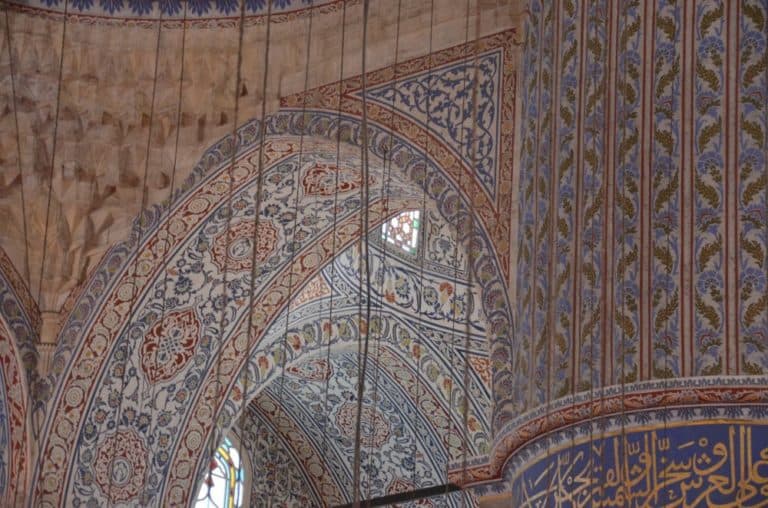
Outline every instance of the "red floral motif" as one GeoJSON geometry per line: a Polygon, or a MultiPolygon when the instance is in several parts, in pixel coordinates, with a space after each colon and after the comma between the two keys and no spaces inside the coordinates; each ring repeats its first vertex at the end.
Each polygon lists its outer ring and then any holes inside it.
{"type": "Polygon", "coordinates": [[[302,180],[305,195],[309,195],[330,196],[335,194],[337,189],[340,194],[350,192],[360,188],[362,181],[361,175],[357,172],[350,170],[343,170],[334,165],[324,163],[314,162],[307,170],[302,180]]]}
{"type": "Polygon", "coordinates": [[[297,365],[293,365],[288,368],[288,373],[300,378],[312,381],[323,381],[329,379],[332,372],[332,368],[325,359],[315,359],[297,365]]]}
{"type": "Polygon", "coordinates": [[[97,450],[94,466],[95,474],[95,480],[103,494],[109,497],[112,503],[129,501],[133,499],[140,493],[144,483],[148,452],[142,440],[133,429],[118,430],[104,441],[97,450]]]}
{"type": "MultiPolygon", "coordinates": [[[[390,425],[383,415],[370,406],[363,406],[361,414],[361,441],[364,446],[373,447],[379,447],[385,443],[389,438],[391,431],[390,425]]],[[[356,432],[357,412],[357,403],[345,403],[339,410],[336,416],[336,424],[344,435],[354,440],[356,432]]]]}
{"type": "Polygon", "coordinates": [[[230,225],[228,235],[225,230],[214,238],[212,246],[212,261],[223,271],[250,271],[253,254],[254,237],[256,241],[256,248],[255,258],[258,263],[264,262],[274,252],[278,242],[278,231],[270,221],[260,220],[258,226],[258,233],[254,236],[254,220],[236,222],[230,225]]]}
{"type": "Polygon", "coordinates": [[[486,386],[491,386],[491,373],[490,360],[485,357],[481,357],[474,355],[469,354],[468,359],[470,364],[477,373],[480,378],[486,386]]]}
{"type": "Polygon", "coordinates": [[[294,308],[322,297],[330,295],[331,291],[324,279],[321,277],[314,277],[297,296],[293,301],[292,305],[294,308]]]}
{"type": "Polygon", "coordinates": [[[162,321],[157,321],[144,336],[141,348],[141,362],[142,368],[148,380],[153,383],[173,378],[187,363],[193,355],[198,341],[200,330],[200,324],[192,308],[181,311],[177,311],[167,314],[162,321]]]}

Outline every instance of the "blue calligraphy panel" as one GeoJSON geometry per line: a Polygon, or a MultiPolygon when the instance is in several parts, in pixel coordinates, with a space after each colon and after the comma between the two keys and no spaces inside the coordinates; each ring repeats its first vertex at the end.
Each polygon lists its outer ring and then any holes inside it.
{"type": "Polygon", "coordinates": [[[768,422],[749,422],[714,420],[694,424],[661,426],[637,430],[616,431],[603,434],[597,431],[591,439],[563,443],[517,475],[512,482],[513,505],[521,507],[553,507],[564,508],[592,506],[611,507],[764,507],[768,507],[768,422]]]}

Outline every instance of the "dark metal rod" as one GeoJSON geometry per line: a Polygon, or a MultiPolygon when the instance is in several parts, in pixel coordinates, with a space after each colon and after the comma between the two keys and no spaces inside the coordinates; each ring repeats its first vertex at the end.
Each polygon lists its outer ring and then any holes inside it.
{"type": "Polygon", "coordinates": [[[399,493],[361,501],[356,506],[355,502],[342,505],[338,505],[332,508],[355,508],[355,506],[366,507],[386,506],[387,505],[422,499],[453,492],[461,490],[459,486],[450,482],[449,484],[433,486],[406,492],[399,493]]]}

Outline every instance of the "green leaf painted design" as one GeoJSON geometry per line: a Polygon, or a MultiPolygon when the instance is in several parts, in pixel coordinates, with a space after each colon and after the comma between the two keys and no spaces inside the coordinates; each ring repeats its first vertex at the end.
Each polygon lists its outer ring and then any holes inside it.
{"type": "Polygon", "coordinates": [[[744,251],[749,254],[751,258],[755,261],[759,268],[763,268],[763,264],[765,259],[765,252],[760,241],[755,240],[751,240],[745,237],[742,237],[741,242],[741,246],[744,251]]]}
{"type": "Polygon", "coordinates": [[[759,300],[749,305],[744,315],[744,322],[747,327],[753,326],[757,320],[768,308],[768,295],[763,294],[759,300]]]}
{"type": "Polygon", "coordinates": [[[699,271],[704,271],[707,267],[707,265],[715,255],[721,252],[722,248],[722,238],[719,234],[716,241],[705,244],[700,250],[698,256],[699,267],[699,271]]]}
{"type": "Polygon", "coordinates": [[[710,207],[717,209],[719,207],[720,199],[718,194],[716,188],[706,183],[697,172],[695,176],[695,188],[701,197],[706,200],[710,207]]]}
{"type": "Polygon", "coordinates": [[[720,326],[720,318],[715,308],[705,302],[701,297],[698,291],[695,291],[695,307],[698,313],[708,322],[710,327],[715,330],[719,330],[720,326]]]}
{"type": "Polygon", "coordinates": [[[707,83],[712,91],[719,91],[720,87],[719,77],[716,72],[704,66],[702,62],[699,60],[696,65],[696,71],[697,77],[701,79],[707,83]]]}
{"type": "Polygon", "coordinates": [[[660,262],[664,265],[665,269],[668,274],[672,272],[674,261],[673,256],[669,247],[665,246],[655,245],[654,248],[654,257],[660,262]]]}
{"type": "Polygon", "coordinates": [[[677,310],[679,305],[679,294],[677,288],[674,293],[665,306],[660,310],[656,316],[654,327],[656,332],[659,332],[667,323],[677,310]]]}

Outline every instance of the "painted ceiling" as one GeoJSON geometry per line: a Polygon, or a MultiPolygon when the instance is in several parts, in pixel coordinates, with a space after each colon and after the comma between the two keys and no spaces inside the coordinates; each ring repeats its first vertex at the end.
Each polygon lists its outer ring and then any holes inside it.
{"type": "MultiPolygon", "coordinates": [[[[424,451],[424,474],[436,481],[465,454],[470,465],[486,462],[490,446],[490,347],[505,311],[504,273],[482,215],[473,220],[465,192],[428,153],[437,146],[419,147],[373,120],[367,130],[369,178],[365,186],[360,171],[361,124],[351,116],[316,110],[304,112],[287,109],[268,118],[264,147],[255,142],[259,124],[252,122],[239,129],[237,151],[232,165],[232,143],[226,138],[202,159],[193,184],[187,184],[168,205],[148,210],[135,226],[132,241],[113,250],[103,266],[112,273],[94,278],[76,315],[89,318],[66,323],[50,380],[54,389],[46,428],[46,446],[78,451],[43,464],[37,496],[46,501],[59,483],[75,506],[86,499],[114,503],[187,502],[213,443],[222,434],[212,426],[214,414],[220,422],[232,422],[246,392],[246,400],[274,383],[285,368],[323,345],[322,334],[292,333],[290,317],[301,315],[313,330],[324,331],[309,303],[289,311],[305,286],[330,267],[334,275],[324,280],[349,307],[331,318],[330,341],[354,344],[363,322],[363,335],[372,340],[379,328],[395,349],[382,348],[378,371],[391,370],[392,386],[417,382],[413,413],[449,414],[451,418],[430,422],[434,448],[424,451]],[[384,219],[415,208],[427,214],[423,259],[388,256],[382,242],[371,252],[371,319],[360,321],[360,291],[359,253],[354,248],[362,219],[376,232],[384,219]],[[464,389],[470,393],[468,420],[471,430],[462,444],[446,430],[463,428],[464,389]],[[108,457],[117,446],[125,455],[118,472],[108,457]],[[466,375],[449,374],[466,359],[466,375]],[[361,207],[361,191],[371,192],[366,206],[361,207]],[[264,173],[258,173],[260,154],[264,160],[264,173]],[[254,219],[256,203],[262,212],[254,219]]],[[[380,410],[395,421],[404,417],[387,411],[404,406],[391,401],[380,410]]],[[[461,150],[442,151],[443,164],[452,160],[461,150]]],[[[302,414],[289,415],[294,422],[306,421],[302,414]]],[[[402,465],[392,464],[391,480],[402,465]]],[[[460,156],[454,169],[464,171],[460,156]]],[[[338,456],[348,455],[339,442],[338,456]]],[[[493,203],[482,192],[478,199],[493,203]]]]}
{"type": "MultiPolygon", "coordinates": [[[[250,486],[255,498],[267,496],[279,471],[289,471],[289,483],[309,495],[314,505],[351,501],[356,400],[350,397],[363,366],[356,348],[369,343],[362,402],[364,463],[361,487],[370,497],[446,483],[451,473],[487,464],[493,445],[494,381],[490,364],[494,348],[503,347],[511,326],[510,283],[511,160],[502,148],[510,139],[514,100],[511,65],[512,30],[370,72],[363,84],[357,76],[301,94],[285,93],[276,112],[241,124],[229,135],[212,145],[163,201],[149,197],[125,240],[114,243],[83,278],[84,284],[68,296],[49,372],[35,372],[34,360],[21,362],[29,373],[31,426],[41,455],[27,474],[30,503],[41,506],[188,504],[218,439],[228,432],[262,437],[246,445],[260,474],[250,486]],[[382,238],[381,223],[418,209],[421,234],[415,252],[405,252],[382,238]]],[[[76,34],[86,23],[153,22],[153,18],[178,16],[176,3],[50,1],[13,7],[16,16],[63,17],[76,34]]],[[[197,19],[221,28],[232,11],[228,2],[185,2],[197,19]]],[[[302,3],[276,2],[277,14],[304,20],[308,8],[302,3]]],[[[256,26],[264,20],[260,2],[245,3],[245,13],[256,26]]],[[[24,443],[17,425],[0,429],[0,438],[24,443]]],[[[312,3],[318,14],[338,11],[340,2],[312,3]]],[[[437,505],[454,506],[474,501],[450,495],[437,505]]],[[[158,46],[164,24],[157,24],[158,46]]]]}
{"type": "MultiPolygon", "coordinates": [[[[488,355],[483,320],[476,296],[472,299],[469,337],[465,325],[466,299],[452,297],[470,290],[465,273],[458,271],[466,254],[452,242],[448,225],[431,211],[423,238],[427,240],[415,255],[398,252],[382,240],[379,230],[371,235],[374,280],[372,296],[370,351],[367,365],[363,409],[367,461],[363,483],[367,497],[378,497],[404,489],[445,485],[449,469],[460,469],[463,458],[471,460],[487,455],[490,445],[490,396],[488,355]],[[463,414],[465,398],[469,405],[466,436],[463,414]],[[454,306],[448,314],[439,309],[446,303],[454,306]],[[430,259],[429,267],[421,271],[421,260],[430,259]],[[446,250],[453,254],[449,260],[441,257],[446,250]]],[[[361,375],[358,351],[362,340],[358,323],[365,317],[359,272],[360,264],[358,245],[352,245],[300,292],[289,312],[277,319],[275,329],[266,333],[278,335],[277,348],[283,340],[292,345],[299,334],[304,342],[317,344],[317,350],[289,364],[258,393],[249,413],[271,429],[278,425],[269,418],[275,418],[292,430],[283,432],[283,439],[291,441],[291,464],[303,464],[294,474],[308,482],[317,499],[326,499],[328,504],[351,502],[354,427],[349,412],[356,409],[357,381],[361,375]]],[[[274,481],[265,487],[272,493],[284,483],[274,481]]]]}

